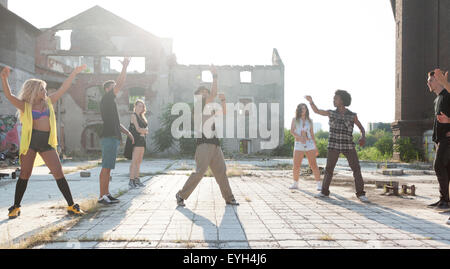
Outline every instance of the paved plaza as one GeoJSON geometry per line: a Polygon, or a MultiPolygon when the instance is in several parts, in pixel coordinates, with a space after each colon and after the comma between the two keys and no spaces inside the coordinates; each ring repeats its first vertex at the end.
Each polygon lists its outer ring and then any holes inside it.
{"type": "MultiPolygon", "coordinates": [[[[450,226],[445,224],[450,213],[439,213],[425,206],[438,199],[438,186],[434,175],[407,175],[399,178],[417,187],[417,196],[387,196],[370,181],[383,179],[387,180],[397,178],[384,176],[371,172],[364,173],[367,195],[372,202],[368,204],[361,203],[355,196],[351,173],[344,169],[335,175],[329,199],[317,199],[312,196],[317,193],[312,177],[301,176],[300,190],[289,190],[292,180],[292,171],[266,167],[261,162],[227,161],[229,168],[237,175],[230,178],[230,184],[240,206],[226,206],[214,177],[205,177],[183,207],[177,207],[175,194],[183,185],[194,167],[193,160],[150,160],[143,163],[141,172],[147,187],[140,189],[128,190],[128,162],[119,163],[112,176],[111,189],[113,194],[121,194],[119,204],[100,207],[97,211],[79,219],[77,224],[59,233],[52,242],[35,247],[50,249],[81,248],[227,248],[357,248],[450,248],[450,226]]],[[[18,240],[51,225],[69,223],[73,218],[66,216],[63,199],[50,175],[41,174],[32,177],[24,199],[21,216],[14,220],[7,220],[7,209],[12,202],[15,184],[9,183],[0,186],[0,212],[5,212],[0,222],[1,243],[18,240]]],[[[95,199],[98,192],[98,175],[100,168],[90,169],[92,174],[90,178],[80,178],[78,172],[66,176],[76,200],[95,199]]]]}

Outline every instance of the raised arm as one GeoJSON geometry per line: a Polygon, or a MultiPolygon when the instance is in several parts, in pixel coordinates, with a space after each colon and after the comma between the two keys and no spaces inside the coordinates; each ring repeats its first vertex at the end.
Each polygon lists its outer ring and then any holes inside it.
{"type": "Polygon", "coordinates": [[[315,113],[323,116],[329,116],[329,112],[327,111],[318,109],[314,103],[311,96],[305,96],[306,100],[309,102],[312,109],[315,113]]]}
{"type": "Polygon", "coordinates": [[[73,70],[73,71],[56,92],[50,95],[49,96],[53,104],[57,102],[62,96],[71,86],[73,81],[77,75],[87,68],[87,65],[81,65],[73,70]]]}
{"type": "Polygon", "coordinates": [[[219,100],[220,98],[222,110],[219,111],[215,111],[215,115],[226,115],[226,98],[224,94],[222,93],[218,94],[218,96],[219,100]]]}
{"type": "Polygon", "coordinates": [[[365,136],[365,130],[364,128],[358,119],[359,118],[355,115],[354,121],[356,125],[357,125],[361,132],[361,137],[359,141],[359,145],[362,147],[364,146],[366,141],[365,136]]]}
{"type": "Polygon", "coordinates": [[[213,80],[210,94],[207,98],[206,100],[206,104],[213,102],[214,100],[217,96],[218,89],[217,82],[217,70],[215,66],[213,64],[210,69],[211,72],[213,76],[213,80]]]}
{"type": "Polygon", "coordinates": [[[434,75],[436,79],[443,87],[447,89],[447,91],[450,91],[450,82],[448,80],[448,70],[444,75],[443,71],[439,69],[436,69],[434,70],[435,74],[436,75],[434,75]]]}
{"type": "Polygon", "coordinates": [[[131,57],[125,57],[123,61],[121,62],[123,67],[122,66],[122,70],[116,81],[116,85],[113,90],[115,95],[117,96],[118,93],[122,88],[125,82],[127,74],[127,69],[131,59],[129,58],[131,57]]]}
{"type": "Polygon", "coordinates": [[[12,105],[21,111],[24,112],[25,108],[25,102],[17,98],[15,95],[11,94],[11,90],[9,85],[8,78],[10,74],[10,70],[9,67],[4,67],[1,73],[0,74],[2,81],[2,85],[4,92],[5,97],[9,100],[12,105]]]}

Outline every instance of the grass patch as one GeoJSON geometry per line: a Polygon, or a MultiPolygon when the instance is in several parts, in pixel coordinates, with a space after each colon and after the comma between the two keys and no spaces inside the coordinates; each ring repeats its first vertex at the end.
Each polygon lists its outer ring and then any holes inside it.
{"type": "Polygon", "coordinates": [[[184,163],[180,166],[182,167],[180,167],[175,170],[193,170],[193,168],[184,163]]]}
{"type": "Polygon", "coordinates": [[[267,166],[267,168],[275,170],[292,170],[293,168],[293,164],[289,163],[279,163],[279,164],[271,166],[267,166]]]}
{"type": "Polygon", "coordinates": [[[168,164],[165,168],[165,170],[167,170],[171,167],[172,167],[174,163],[170,163],[172,164],[168,164]]]}
{"type": "Polygon", "coordinates": [[[335,239],[333,239],[329,234],[326,234],[322,235],[319,239],[319,240],[326,241],[335,241],[335,239]]]}
{"type": "Polygon", "coordinates": [[[64,169],[63,167],[63,172],[64,174],[68,174],[76,172],[83,170],[86,170],[91,169],[97,167],[98,167],[98,163],[92,163],[94,164],[89,164],[81,166],[77,166],[76,168],[68,168],[64,169]]]}
{"type": "Polygon", "coordinates": [[[245,201],[250,202],[252,201],[249,197],[245,197],[245,201]]]}
{"type": "MultiPolygon", "coordinates": [[[[100,207],[97,202],[97,198],[91,198],[79,202],[80,207],[83,211],[87,213],[85,216],[79,217],[75,217],[67,223],[62,225],[57,225],[49,227],[25,239],[21,240],[17,243],[9,243],[5,245],[0,245],[0,249],[29,249],[44,244],[55,242],[55,237],[61,232],[65,230],[69,229],[75,225],[85,217],[94,213],[98,212],[100,207]]],[[[66,209],[66,206],[52,206],[51,209],[66,209]]]]}
{"type": "MultiPolygon", "coordinates": [[[[229,166],[226,173],[227,177],[239,177],[247,175],[252,175],[250,174],[246,174],[243,169],[235,166],[229,166]]],[[[214,177],[214,175],[209,167],[208,169],[204,176],[207,177],[214,177]]]]}
{"type": "Polygon", "coordinates": [[[20,240],[17,244],[12,243],[8,243],[10,244],[0,246],[0,249],[28,249],[47,243],[53,242],[53,239],[57,234],[71,226],[75,225],[80,219],[72,219],[68,224],[62,225],[58,225],[47,228],[36,234],[29,237],[30,238],[20,240]]]}
{"type": "Polygon", "coordinates": [[[81,209],[88,214],[97,213],[100,207],[97,201],[97,198],[92,198],[90,199],[81,201],[79,204],[81,209]]]}

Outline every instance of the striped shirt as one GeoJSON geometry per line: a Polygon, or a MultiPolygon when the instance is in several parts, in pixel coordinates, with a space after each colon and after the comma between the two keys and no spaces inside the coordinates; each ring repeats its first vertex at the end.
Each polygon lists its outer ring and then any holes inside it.
{"type": "Polygon", "coordinates": [[[355,148],[355,145],[353,141],[353,135],[354,121],[356,114],[347,109],[343,115],[336,110],[328,110],[329,114],[329,122],[330,130],[329,135],[328,150],[336,150],[342,152],[347,152],[355,148]]]}

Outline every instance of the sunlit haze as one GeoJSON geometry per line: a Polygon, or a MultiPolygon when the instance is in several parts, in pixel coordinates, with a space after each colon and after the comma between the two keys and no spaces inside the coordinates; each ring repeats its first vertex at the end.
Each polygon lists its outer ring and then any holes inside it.
{"type": "MultiPolygon", "coordinates": [[[[157,36],[173,39],[173,49],[179,64],[254,65],[271,65],[272,48],[277,48],[285,66],[285,126],[289,127],[297,105],[306,101],[303,96],[311,95],[319,109],[333,109],[333,96],[336,89],[348,90],[351,94],[354,103],[348,108],[356,113],[365,128],[369,122],[393,122],[394,116],[395,24],[389,0],[329,0],[311,1],[307,0],[285,1],[238,1],[234,0],[222,1],[201,0],[179,1],[172,0],[150,1],[81,0],[71,1],[42,0],[38,1],[20,0],[9,0],[9,9],[40,29],[51,27],[96,5],[100,6],[157,36]]],[[[321,123],[324,130],[328,130],[328,119],[311,113],[313,120],[321,123]]]]}

